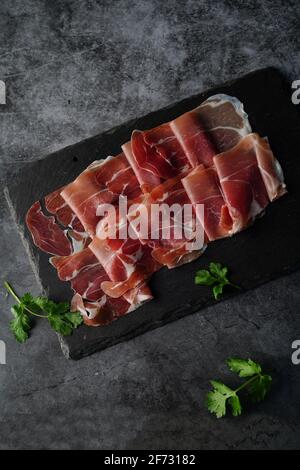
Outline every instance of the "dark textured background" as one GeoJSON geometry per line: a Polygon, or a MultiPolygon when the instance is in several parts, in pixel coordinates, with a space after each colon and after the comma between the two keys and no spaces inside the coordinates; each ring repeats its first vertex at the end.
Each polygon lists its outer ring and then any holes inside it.
{"type": "MultiPolygon", "coordinates": [[[[55,334],[40,321],[27,344],[17,345],[8,330],[10,300],[6,299],[2,289],[0,300],[0,337],[7,343],[7,366],[0,365],[0,448],[115,448],[119,449],[164,448],[300,448],[300,366],[291,365],[291,341],[300,339],[299,290],[299,272],[237,297],[78,362],[67,361],[62,355],[55,334]],[[275,380],[273,391],[266,402],[249,410],[240,418],[217,420],[206,412],[203,402],[210,377],[232,381],[223,364],[226,358],[232,354],[259,359],[273,373],[275,380]]],[[[5,80],[8,88],[8,104],[0,107],[0,137],[1,181],[9,177],[11,169],[122,122],[257,68],[272,65],[279,67],[291,81],[300,78],[300,33],[297,2],[283,1],[240,2],[234,1],[98,1],[2,1],[0,5],[0,79],[5,80]]],[[[21,293],[28,289],[37,294],[38,288],[20,240],[1,198],[1,277],[11,280],[21,293]]]]}

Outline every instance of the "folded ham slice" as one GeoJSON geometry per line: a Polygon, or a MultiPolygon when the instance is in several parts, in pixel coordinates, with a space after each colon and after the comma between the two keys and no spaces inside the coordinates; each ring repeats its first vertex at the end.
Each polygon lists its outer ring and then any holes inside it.
{"type": "Polygon", "coordinates": [[[116,318],[136,309],[145,302],[152,299],[152,295],[150,290],[147,285],[143,284],[128,292],[117,301],[105,294],[101,287],[102,283],[110,280],[105,270],[93,253],[88,247],[80,252],[67,257],[52,257],[51,262],[57,270],[60,279],[66,281],[70,281],[75,294],[72,301],[72,309],[80,311],[84,318],[85,323],[92,326],[97,326],[109,323],[116,318]]]}
{"type": "Polygon", "coordinates": [[[132,135],[131,141],[121,146],[144,192],[149,192],[158,185],[202,163],[209,168],[213,163],[213,156],[234,146],[244,136],[252,131],[242,103],[236,98],[220,94],[211,97],[195,109],[184,114],[169,123],[163,124],[153,129],[142,131],[135,130],[132,135]]]}
{"type": "Polygon", "coordinates": [[[242,104],[237,98],[222,94],[211,96],[197,108],[182,115],[171,122],[170,126],[183,149],[192,167],[195,167],[201,163],[208,167],[212,166],[214,155],[227,150],[231,148],[237,144],[241,138],[251,132],[251,127],[249,123],[247,114],[245,112],[242,104]]]}
{"type": "Polygon", "coordinates": [[[146,302],[152,299],[152,293],[146,284],[142,283],[134,289],[130,290],[116,300],[107,296],[101,288],[102,281],[111,281],[105,270],[93,253],[85,244],[91,241],[77,218],[71,209],[60,196],[61,188],[46,196],[43,202],[44,210],[40,202],[36,202],[29,210],[26,217],[26,221],[35,243],[41,250],[53,255],[50,259],[51,264],[57,269],[58,277],[64,281],[69,281],[75,294],[71,303],[73,312],[75,304],[83,316],[85,323],[91,326],[105,325],[113,320],[134,310],[146,302]],[[45,215],[46,210],[54,215],[45,215]]]}
{"type": "Polygon", "coordinates": [[[95,237],[89,247],[102,265],[108,275],[109,280],[102,282],[101,287],[104,292],[111,297],[117,298],[123,295],[143,284],[152,274],[161,267],[152,256],[150,247],[142,245],[138,239],[134,240],[129,238],[124,240],[99,239],[95,237]]]}
{"type": "Polygon", "coordinates": [[[211,241],[231,235],[233,223],[226,203],[223,196],[217,174],[214,168],[206,168],[202,165],[201,164],[182,179],[182,183],[196,211],[197,216],[201,223],[209,240],[211,241]]]}
{"type": "MultiPolygon", "coordinates": [[[[261,214],[270,201],[264,180],[268,182],[270,188],[277,188],[276,192],[284,193],[284,185],[282,181],[281,171],[277,175],[274,169],[279,167],[279,163],[275,161],[274,157],[267,141],[256,134],[250,134],[245,137],[233,148],[214,157],[214,162],[226,204],[233,222],[231,233],[235,233],[247,227],[257,216],[261,214]],[[265,165],[261,172],[261,164],[265,165]],[[270,172],[267,170],[271,168],[270,172]]],[[[269,190],[272,198],[273,192],[269,190]]]]}
{"type": "Polygon", "coordinates": [[[63,186],[55,191],[46,196],[44,200],[46,210],[50,213],[55,215],[58,222],[64,226],[71,228],[79,233],[85,233],[84,228],[78,218],[67,203],[64,200],[61,195],[61,193],[64,188],[63,186]]]}
{"type": "Polygon", "coordinates": [[[98,301],[91,302],[83,298],[80,294],[76,293],[73,297],[71,303],[71,311],[79,311],[82,315],[86,325],[95,327],[102,326],[109,324],[113,321],[135,310],[148,301],[152,300],[153,296],[148,286],[144,283],[136,288],[129,291],[123,296],[117,298],[113,298],[105,295],[98,301]]]}
{"type": "Polygon", "coordinates": [[[61,193],[62,197],[81,222],[88,234],[93,237],[96,232],[96,227],[102,216],[97,215],[97,209],[102,204],[114,204],[120,195],[126,196],[129,198],[133,198],[139,195],[141,191],[139,184],[124,154],[122,153],[115,157],[108,157],[104,160],[96,161],[91,164],[85,171],[80,174],[76,180],[65,187],[61,193]]]}
{"type": "Polygon", "coordinates": [[[54,216],[47,216],[43,213],[41,205],[39,201],[37,201],[31,206],[26,215],[26,223],[28,228],[31,233],[34,243],[38,247],[43,251],[52,255],[65,256],[72,253],[72,245],[67,235],[67,230],[62,230],[58,224],[57,224],[54,216]]]}
{"type": "Polygon", "coordinates": [[[193,210],[186,211],[193,208],[190,207],[190,200],[182,184],[181,175],[174,178],[169,179],[155,188],[146,196],[142,202],[142,207],[137,206],[129,212],[129,221],[132,223],[138,219],[143,220],[146,228],[145,234],[140,231],[136,231],[138,237],[143,244],[149,246],[152,250],[152,257],[157,260],[160,264],[166,266],[170,269],[192,261],[200,256],[205,248],[205,240],[200,237],[203,232],[202,225],[198,223],[196,216],[193,210]],[[196,230],[199,237],[198,244],[198,248],[195,247],[195,238],[196,230]],[[154,212],[153,208],[156,207],[160,211],[154,212]]]}
{"type": "Polygon", "coordinates": [[[181,146],[175,136],[169,124],[167,123],[147,131],[141,131],[135,130],[132,135],[131,141],[123,145],[122,148],[136,175],[143,191],[147,192],[162,182],[177,175],[191,166],[181,146]]]}
{"type": "Polygon", "coordinates": [[[272,201],[282,196],[287,192],[282,169],[277,159],[275,158],[271,149],[267,138],[262,139],[256,134],[252,136],[253,144],[255,147],[256,155],[258,164],[270,201],[272,201]]]}

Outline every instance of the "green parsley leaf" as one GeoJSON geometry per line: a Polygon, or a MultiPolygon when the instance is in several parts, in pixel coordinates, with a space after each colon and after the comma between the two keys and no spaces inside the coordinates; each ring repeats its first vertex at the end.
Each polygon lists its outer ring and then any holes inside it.
{"type": "Polygon", "coordinates": [[[217,279],[224,282],[228,282],[227,278],[226,278],[228,270],[228,268],[226,267],[221,267],[223,266],[219,263],[210,262],[209,269],[212,275],[214,275],[216,279],[217,279]]]}
{"type": "Polygon", "coordinates": [[[214,389],[225,396],[232,396],[233,393],[234,395],[234,390],[233,390],[224,384],[218,381],[212,380],[210,382],[214,389]]]}
{"type": "Polygon", "coordinates": [[[250,359],[246,360],[237,358],[231,358],[227,360],[227,364],[230,370],[233,372],[237,373],[240,377],[244,378],[246,377],[250,377],[261,372],[261,368],[259,364],[255,362],[250,359]]]}
{"type": "Polygon", "coordinates": [[[83,319],[82,315],[78,312],[70,312],[65,314],[65,318],[72,324],[75,329],[83,323],[83,319]]]}
{"type": "Polygon", "coordinates": [[[228,403],[230,404],[232,410],[232,414],[233,416],[237,416],[241,415],[242,411],[242,407],[238,395],[235,394],[228,399],[228,403]]]}
{"type": "Polygon", "coordinates": [[[259,375],[256,380],[249,384],[248,390],[247,390],[250,397],[253,402],[259,402],[263,400],[268,392],[270,390],[272,381],[272,377],[269,375],[263,374],[265,375],[259,375]]]}
{"type": "Polygon", "coordinates": [[[217,391],[212,391],[207,394],[206,401],[206,406],[208,410],[210,412],[215,414],[217,418],[220,418],[226,415],[226,401],[228,397],[224,396],[224,395],[217,391]]]}
{"type": "Polygon", "coordinates": [[[67,336],[72,334],[73,328],[72,324],[62,316],[58,315],[54,315],[51,314],[48,316],[48,320],[52,328],[57,332],[64,336],[67,336]]]}
{"type": "Polygon", "coordinates": [[[224,284],[220,283],[220,284],[214,286],[213,289],[213,293],[215,300],[218,300],[223,292],[223,290],[224,284]]]}
{"type": "Polygon", "coordinates": [[[248,396],[255,402],[262,401],[270,389],[272,380],[271,376],[262,373],[262,369],[260,365],[250,359],[246,360],[238,358],[229,358],[227,364],[232,371],[236,373],[242,378],[249,378],[239,386],[235,390],[220,382],[212,380],[211,383],[213,390],[208,393],[206,399],[206,406],[209,411],[217,416],[218,419],[226,415],[227,407],[230,407],[233,416],[239,416],[242,412],[242,407],[238,393],[244,389],[248,392],[248,396]]]}
{"type": "Polygon", "coordinates": [[[226,406],[227,402],[230,405],[233,415],[236,416],[241,413],[241,408],[239,400],[234,390],[231,389],[224,384],[218,381],[211,381],[211,386],[212,384],[214,390],[208,393],[207,397],[206,402],[207,407],[210,412],[215,414],[218,419],[226,415],[226,406]]]}
{"type": "Polygon", "coordinates": [[[222,267],[221,263],[210,262],[208,270],[200,270],[196,272],[195,279],[195,284],[200,285],[209,286],[213,286],[213,293],[215,300],[219,299],[223,292],[224,287],[227,285],[231,285],[232,287],[239,288],[230,282],[227,277],[228,269],[227,267],[222,267]]]}
{"type": "Polygon", "coordinates": [[[81,315],[78,313],[73,313],[69,312],[65,314],[51,314],[48,316],[48,320],[52,328],[57,332],[63,335],[63,336],[67,336],[72,334],[74,328],[76,328],[81,325],[83,320],[81,315]]]}
{"type": "Polygon", "coordinates": [[[197,284],[210,286],[214,284],[215,284],[216,280],[207,270],[199,270],[196,274],[195,279],[195,283],[197,284]]]}
{"type": "Polygon", "coordinates": [[[19,305],[14,305],[11,309],[14,319],[10,323],[10,328],[14,335],[16,340],[21,343],[24,343],[28,339],[30,330],[31,330],[31,326],[30,319],[28,315],[24,310],[23,306],[19,305]]]}
{"type": "Polygon", "coordinates": [[[30,322],[30,316],[36,316],[48,319],[49,323],[54,330],[64,336],[72,334],[73,330],[83,323],[83,319],[79,312],[70,312],[70,305],[66,302],[57,303],[50,300],[46,297],[40,296],[35,297],[28,293],[25,294],[20,298],[7,281],[4,284],[7,290],[15,299],[18,303],[12,307],[12,312],[14,316],[14,320],[11,320],[10,327],[18,341],[25,342],[28,338],[31,327],[30,322]]]}

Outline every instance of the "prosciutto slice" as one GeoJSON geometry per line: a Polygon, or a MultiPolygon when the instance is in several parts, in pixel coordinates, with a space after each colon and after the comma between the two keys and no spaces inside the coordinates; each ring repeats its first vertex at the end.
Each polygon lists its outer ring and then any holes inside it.
{"type": "Polygon", "coordinates": [[[146,284],[142,285],[137,288],[130,291],[124,296],[122,296],[116,300],[105,295],[101,287],[102,282],[110,280],[107,273],[89,248],[87,248],[71,256],[51,258],[51,262],[57,270],[60,279],[66,281],[70,281],[75,294],[71,303],[73,311],[80,311],[84,318],[85,323],[91,326],[98,326],[107,324],[119,317],[124,315],[129,312],[134,310],[143,304],[143,303],[152,299],[152,295],[150,290],[146,284]]]}
{"type": "Polygon", "coordinates": [[[182,115],[171,122],[170,126],[173,132],[184,151],[192,167],[202,163],[207,167],[213,166],[213,156],[231,148],[237,144],[241,138],[251,132],[251,127],[249,123],[247,114],[245,112],[242,104],[237,98],[222,94],[218,94],[209,98],[195,109],[182,115]]]}
{"type": "Polygon", "coordinates": [[[89,235],[93,237],[96,232],[96,227],[102,216],[97,215],[97,209],[102,204],[114,204],[120,195],[126,196],[129,198],[133,198],[139,195],[141,191],[137,180],[124,154],[122,153],[115,157],[108,157],[104,160],[96,161],[89,166],[84,172],[80,174],[76,180],[64,188],[60,195],[76,215],[89,235]]]}
{"type": "Polygon", "coordinates": [[[51,264],[56,268],[59,278],[63,281],[69,281],[75,294],[71,303],[73,311],[77,310],[74,306],[78,307],[83,316],[85,323],[91,326],[104,325],[125,314],[136,309],[145,302],[152,299],[152,294],[147,284],[142,284],[126,293],[117,300],[108,297],[101,288],[102,281],[111,281],[106,272],[91,250],[78,240],[75,248],[71,237],[69,231],[74,237],[76,233],[83,240],[90,242],[90,239],[85,232],[82,232],[83,228],[72,211],[60,196],[60,189],[46,196],[44,203],[45,208],[57,217],[44,215],[41,204],[37,202],[30,208],[27,214],[26,221],[33,238],[35,244],[43,251],[53,255],[50,259],[51,264]],[[73,227],[71,231],[62,224],[67,224],[73,227]]]}
{"type": "Polygon", "coordinates": [[[142,284],[142,285],[132,290],[125,295],[117,298],[113,298],[105,295],[98,301],[91,302],[85,299],[79,294],[76,293],[73,297],[71,303],[71,311],[79,311],[83,316],[84,322],[86,325],[95,327],[102,326],[109,324],[113,321],[137,309],[144,303],[151,300],[153,297],[149,288],[146,284],[142,284]]]}
{"type": "Polygon", "coordinates": [[[41,205],[39,201],[37,201],[31,206],[26,215],[26,223],[29,230],[30,231],[35,245],[43,251],[53,255],[64,256],[70,255],[72,252],[72,245],[67,235],[67,231],[62,230],[57,224],[54,216],[47,216],[43,213],[41,205]]]}
{"type": "Polygon", "coordinates": [[[85,231],[80,221],[69,206],[66,203],[61,196],[61,191],[65,188],[59,188],[59,189],[46,196],[44,200],[44,205],[47,212],[51,214],[55,215],[55,219],[57,223],[68,236],[72,244],[72,252],[78,252],[87,247],[91,240],[87,233],[85,231]]]}
{"type": "Polygon", "coordinates": [[[282,169],[278,161],[274,156],[272,151],[266,138],[262,139],[256,134],[252,136],[253,144],[255,148],[258,166],[266,188],[270,201],[272,201],[282,196],[287,192],[282,169]]]}
{"type": "Polygon", "coordinates": [[[88,248],[82,252],[69,257],[52,259],[52,264],[57,268],[60,279],[65,280],[70,280],[73,289],[75,293],[71,303],[72,311],[80,311],[86,324],[92,326],[98,326],[107,324],[119,317],[124,315],[136,309],[146,302],[153,298],[150,290],[146,284],[139,286],[116,299],[110,297],[105,294],[101,287],[102,282],[109,281],[109,277],[104,269],[92,252],[88,248]]]}
{"type": "Polygon", "coordinates": [[[273,162],[274,157],[269,147],[267,142],[256,134],[249,134],[240,141],[235,147],[228,151],[220,154],[214,157],[214,162],[224,197],[233,222],[231,233],[235,233],[247,227],[256,217],[262,213],[270,201],[266,187],[258,163],[258,152],[262,145],[265,150],[263,155],[269,158],[273,162]]]}
{"type": "Polygon", "coordinates": [[[56,215],[56,220],[61,224],[66,227],[72,228],[79,233],[84,233],[84,228],[81,223],[72,210],[66,203],[62,197],[61,193],[64,188],[63,187],[56,190],[50,194],[46,196],[44,201],[45,203],[45,207],[49,213],[56,215]]]}
{"type": "Polygon", "coordinates": [[[131,224],[139,218],[146,229],[146,234],[136,231],[137,235],[143,244],[149,246],[152,250],[152,257],[157,260],[160,264],[172,268],[177,267],[198,258],[205,248],[204,238],[200,240],[200,245],[197,250],[193,245],[195,242],[195,236],[196,230],[201,236],[202,228],[196,218],[195,214],[193,210],[187,211],[186,208],[191,209],[189,198],[182,184],[181,175],[166,181],[153,190],[142,202],[142,207],[137,206],[129,212],[129,219],[131,224]],[[156,213],[153,210],[154,205],[161,210],[156,213]]]}
{"type": "Polygon", "coordinates": [[[122,148],[136,175],[143,191],[148,192],[157,185],[168,179],[176,176],[190,167],[189,162],[183,149],[176,138],[169,124],[167,123],[147,131],[141,131],[135,130],[132,135],[131,141],[122,146],[122,148]]]}
{"type": "Polygon", "coordinates": [[[206,168],[202,165],[199,165],[184,178],[182,179],[182,183],[188,195],[190,200],[195,208],[198,219],[201,223],[209,240],[211,241],[231,235],[233,222],[231,218],[229,210],[222,193],[217,173],[214,168],[206,168]]]}
{"type": "Polygon", "coordinates": [[[111,297],[116,298],[126,294],[129,291],[136,288],[143,283],[156,271],[161,267],[152,256],[150,247],[142,245],[138,239],[134,240],[130,238],[124,240],[112,239],[108,238],[102,239],[95,237],[89,247],[93,252],[104,268],[109,277],[109,281],[102,282],[101,287],[104,292],[111,297]]]}

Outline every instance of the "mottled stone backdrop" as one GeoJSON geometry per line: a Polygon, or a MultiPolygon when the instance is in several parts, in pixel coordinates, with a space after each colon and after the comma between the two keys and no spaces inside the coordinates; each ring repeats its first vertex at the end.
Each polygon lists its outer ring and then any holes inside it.
{"type": "MultiPolygon", "coordinates": [[[[293,366],[290,359],[292,340],[300,339],[299,292],[300,272],[253,291],[78,362],[69,362],[63,357],[55,334],[42,322],[38,322],[27,345],[17,345],[8,330],[11,300],[0,291],[0,337],[7,345],[7,365],[0,365],[0,448],[49,448],[53,449],[98,448],[134,449],[149,448],[183,449],[188,448],[300,448],[300,366],[293,366]],[[226,358],[232,354],[259,359],[273,372],[275,382],[272,394],[266,402],[248,411],[242,418],[217,420],[206,412],[202,402],[211,378],[231,379],[223,364],[226,358]]],[[[2,185],[16,167],[125,121],[257,68],[271,65],[279,67],[291,81],[300,78],[300,34],[298,1],[186,1],[0,0],[0,77],[7,85],[7,105],[0,105],[0,168],[2,185]]],[[[1,197],[1,278],[10,280],[20,292],[38,292],[32,271],[3,199],[1,197]]]]}

